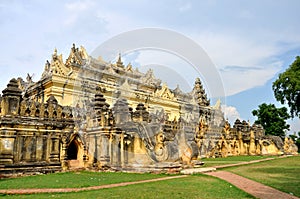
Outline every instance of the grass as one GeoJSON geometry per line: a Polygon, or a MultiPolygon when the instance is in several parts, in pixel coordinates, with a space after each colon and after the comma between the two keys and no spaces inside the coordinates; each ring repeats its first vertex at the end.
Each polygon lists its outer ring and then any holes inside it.
{"type": "Polygon", "coordinates": [[[100,185],[135,181],[144,180],[163,177],[168,176],[163,174],[139,174],[135,173],[135,174],[124,173],[118,172],[119,173],[100,172],[96,172],[83,171],[79,172],[72,172],[58,173],[45,175],[29,176],[16,178],[6,179],[0,179],[0,189],[10,189],[33,188],[76,188],[94,186],[100,185]]]}
{"type": "Polygon", "coordinates": [[[201,175],[194,175],[184,178],[167,180],[163,181],[132,185],[123,187],[118,187],[107,189],[98,190],[92,191],[86,191],[74,193],[45,194],[23,195],[9,195],[6,197],[13,198],[40,198],[38,199],[47,198],[99,198],[170,198],[174,199],[181,198],[201,198],[205,199],[232,198],[255,198],[250,195],[244,192],[224,181],[209,176],[201,175]]]}
{"type": "MultiPolygon", "coordinates": [[[[152,174],[136,174],[120,173],[116,173],[94,172],[83,171],[81,172],[74,172],[58,173],[47,175],[30,176],[15,178],[17,179],[0,179],[0,189],[28,188],[76,188],[108,184],[123,182],[127,182],[134,181],[143,180],[162,177],[167,176],[162,174],[158,175],[152,174]]],[[[266,156],[235,156],[233,157],[209,159],[204,159],[205,166],[212,166],[224,164],[228,164],[254,160],[266,158],[266,156]]]]}
{"type": "Polygon", "coordinates": [[[269,158],[276,158],[279,156],[229,156],[231,157],[221,158],[211,158],[207,159],[205,158],[201,160],[204,162],[204,167],[209,167],[228,164],[233,164],[243,162],[247,162],[255,160],[259,160],[269,158]]]}
{"type": "Polygon", "coordinates": [[[288,193],[292,194],[300,198],[300,156],[291,156],[293,157],[281,158],[277,158],[277,159],[264,162],[257,163],[249,165],[235,167],[227,168],[224,170],[232,172],[245,177],[256,181],[282,191],[288,193]]]}
{"type": "MultiPolygon", "coordinates": [[[[171,179],[163,181],[139,184],[122,187],[118,187],[106,189],[68,193],[43,194],[23,195],[1,195],[11,198],[67,198],[65,197],[76,198],[166,198],[254,198],[252,196],[233,186],[226,182],[216,178],[200,174],[178,179],[171,179]]],[[[162,174],[148,174],[110,173],[92,172],[85,171],[81,172],[76,172],[60,173],[45,175],[24,177],[12,179],[4,179],[0,180],[0,189],[19,188],[17,189],[28,188],[49,188],[84,187],[115,183],[135,181],[164,177],[168,175],[162,174]]],[[[264,162],[256,163],[248,165],[226,168],[226,170],[262,183],[288,193],[292,193],[296,196],[300,197],[300,156],[292,156],[294,157],[282,158],[275,157],[275,159],[264,162]]],[[[202,160],[207,164],[213,165],[232,164],[247,161],[263,159],[269,157],[259,156],[241,156],[235,157],[208,159],[202,160]]]]}

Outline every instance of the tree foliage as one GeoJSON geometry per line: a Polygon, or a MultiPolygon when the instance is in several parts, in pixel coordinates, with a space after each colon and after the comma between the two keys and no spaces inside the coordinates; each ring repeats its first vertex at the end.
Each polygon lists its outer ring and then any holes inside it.
{"type": "Polygon", "coordinates": [[[274,82],[273,83],[273,90],[277,101],[281,102],[281,104],[287,103],[290,109],[291,118],[292,117],[300,117],[300,57],[298,56],[297,56],[295,61],[291,64],[287,70],[279,75],[278,79],[274,82]]]}
{"type": "Polygon", "coordinates": [[[264,127],[266,135],[274,135],[282,137],[282,138],[285,137],[285,130],[289,130],[290,125],[286,123],[286,120],[290,117],[288,113],[288,111],[286,107],[278,108],[273,104],[268,104],[264,103],[260,105],[259,106],[257,110],[253,110],[252,113],[253,115],[258,117],[258,118],[255,122],[256,124],[260,124],[264,127]]]}

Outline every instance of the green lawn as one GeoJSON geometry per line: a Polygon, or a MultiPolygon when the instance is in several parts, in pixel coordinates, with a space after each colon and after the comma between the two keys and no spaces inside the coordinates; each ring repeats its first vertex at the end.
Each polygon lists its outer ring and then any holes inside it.
{"type": "Polygon", "coordinates": [[[221,158],[205,158],[200,161],[203,161],[204,163],[203,167],[211,167],[220,165],[231,164],[239,163],[243,162],[247,162],[255,160],[259,160],[269,158],[278,158],[278,156],[229,156],[231,157],[221,158]]]}
{"type": "MultiPolygon", "coordinates": [[[[153,182],[99,190],[91,191],[85,191],[74,193],[41,194],[25,195],[1,195],[11,198],[106,198],[199,198],[253,198],[252,196],[240,190],[226,182],[210,176],[200,174],[178,179],[173,179],[157,182],[153,182]]],[[[85,187],[124,182],[136,181],[164,177],[169,176],[165,174],[148,174],[118,173],[95,172],[84,171],[80,172],[71,172],[43,175],[23,177],[12,179],[0,179],[0,189],[23,188],[48,188],[85,187]]],[[[300,198],[300,156],[292,156],[294,157],[281,158],[277,157],[273,160],[241,166],[226,168],[227,171],[230,171],[288,193],[292,193],[300,198]]],[[[236,157],[209,159],[202,160],[207,164],[214,165],[229,164],[261,159],[269,157],[263,156],[240,156],[236,157]]]]}
{"type": "Polygon", "coordinates": [[[227,168],[225,170],[229,171],[248,178],[264,184],[285,192],[294,194],[296,196],[300,197],[300,156],[294,156],[292,157],[282,158],[278,158],[274,160],[242,166],[227,168]]]}
{"type": "Polygon", "coordinates": [[[224,181],[209,176],[203,175],[193,175],[185,178],[167,180],[163,181],[139,184],[113,188],[99,190],[93,191],[86,191],[74,193],[48,194],[20,195],[8,195],[7,198],[39,198],[37,199],[46,198],[105,198],[170,198],[174,199],[179,198],[201,198],[205,199],[242,198],[255,198],[250,195],[244,192],[224,181]]]}
{"type": "Polygon", "coordinates": [[[13,189],[18,188],[16,189],[25,188],[74,188],[94,186],[100,185],[117,183],[124,182],[128,182],[142,180],[157,178],[164,177],[168,175],[160,174],[151,174],[147,173],[143,174],[139,174],[135,173],[135,174],[116,172],[118,173],[102,172],[96,172],[83,171],[79,172],[72,172],[58,173],[45,175],[29,176],[16,178],[6,179],[0,179],[0,189],[13,189]]]}

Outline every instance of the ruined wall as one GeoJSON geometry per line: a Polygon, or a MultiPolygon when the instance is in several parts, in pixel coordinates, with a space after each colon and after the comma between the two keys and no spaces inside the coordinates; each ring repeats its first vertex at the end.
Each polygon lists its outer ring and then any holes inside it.
{"type": "Polygon", "coordinates": [[[197,144],[199,148],[201,157],[225,157],[229,156],[250,155],[272,155],[293,154],[297,154],[297,148],[294,142],[287,138],[283,141],[280,137],[276,136],[265,135],[264,130],[261,125],[252,124],[252,126],[246,121],[241,121],[237,119],[232,128],[228,122],[225,122],[224,128],[211,128],[202,125],[200,120],[199,128],[196,134],[196,138],[197,144]]]}
{"type": "Polygon", "coordinates": [[[70,107],[63,107],[58,104],[54,97],[50,97],[46,103],[40,103],[34,100],[28,99],[23,99],[21,96],[21,91],[18,87],[17,81],[13,78],[3,92],[1,103],[0,136],[0,165],[2,165],[1,172],[17,172],[41,170],[45,171],[60,170],[62,161],[65,155],[63,148],[66,143],[62,142],[63,137],[67,137],[73,133],[74,124],[70,107]]]}

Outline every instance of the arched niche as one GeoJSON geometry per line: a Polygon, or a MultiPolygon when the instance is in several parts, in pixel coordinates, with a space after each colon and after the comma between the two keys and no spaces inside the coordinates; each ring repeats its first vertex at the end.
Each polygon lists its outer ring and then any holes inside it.
{"type": "Polygon", "coordinates": [[[66,153],[67,153],[67,156],[69,167],[77,168],[85,166],[84,165],[83,158],[84,152],[83,147],[84,149],[83,144],[79,136],[77,134],[72,136],[68,145],[66,153]]]}

